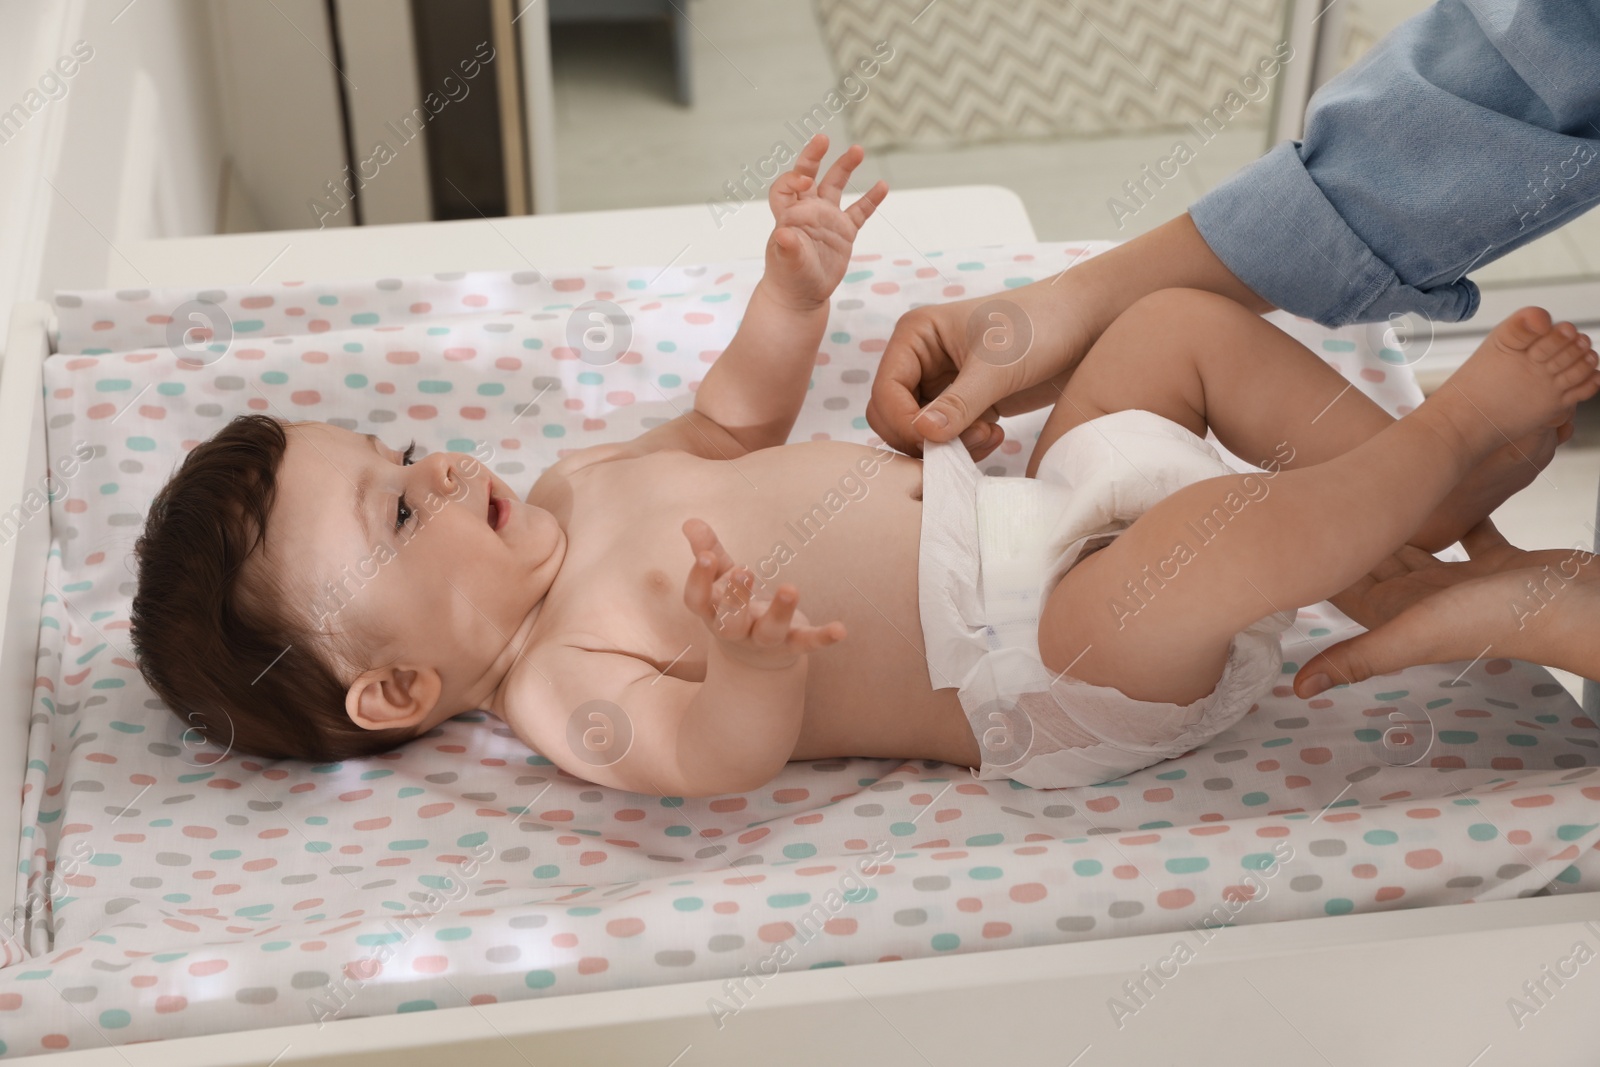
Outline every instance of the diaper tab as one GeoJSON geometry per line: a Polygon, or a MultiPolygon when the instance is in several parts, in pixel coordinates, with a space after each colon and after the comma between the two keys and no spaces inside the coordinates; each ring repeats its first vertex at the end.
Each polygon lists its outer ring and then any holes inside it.
{"type": "Polygon", "coordinates": [[[980,563],[979,584],[990,649],[1017,648],[1030,652],[1035,660],[1039,659],[1038,636],[1039,620],[1047,593],[1041,581],[1055,560],[1047,557],[1057,521],[1066,507],[1071,491],[1066,487],[1027,477],[982,477],[975,488],[980,563]]]}

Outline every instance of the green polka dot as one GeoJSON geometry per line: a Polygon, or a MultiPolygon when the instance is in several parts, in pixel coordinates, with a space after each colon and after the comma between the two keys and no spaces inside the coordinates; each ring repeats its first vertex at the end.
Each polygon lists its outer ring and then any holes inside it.
{"type": "Polygon", "coordinates": [[[450,439],[446,442],[446,451],[468,453],[472,452],[476,447],[476,442],[470,439],[458,438],[450,439]]]}
{"type": "Polygon", "coordinates": [[[897,836],[907,836],[915,833],[917,828],[914,823],[906,821],[902,821],[891,824],[890,828],[890,832],[897,836]]]}
{"type": "Polygon", "coordinates": [[[1441,730],[1438,734],[1438,738],[1442,743],[1453,744],[1472,744],[1478,742],[1479,736],[1475,731],[1451,730],[1441,730]]]}
{"type": "Polygon", "coordinates": [[[1209,869],[1209,860],[1204,857],[1181,857],[1166,860],[1165,867],[1170,873],[1177,874],[1195,873],[1209,869]]]}
{"type": "Polygon", "coordinates": [[[418,391],[428,394],[441,394],[450,392],[453,386],[451,382],[442,380],[422,380],[417,383],[418,391]]]}
{"type": "Polygon", "coordinates": [[[449,327],[436,326],[428,328],[425,332],[427,336],[439,336],[447,334],[451,332],[449,327]]]}
{"type": "Polygon", "coordinates": [[[534,989],[545,989],[553,985],[555,981],[555,976],[553,972],[541,969],[528,972],[525,977],[525,982],[528,987],[534,989]]]}
{"type": "Polygon", "coordinates": [[[379,317],[376,313],[366,312],[356,314],[351,317],[352,324],[357,325],[375,325],[380,321],[379,317]]]}
{"type": "Polygon", "coordinates": [[[785,856],[792,859],[804,859],[815,855],[817,851],[816,846],[806,843],[796,843],[785,846],[782,851],[785,856]]]}
{"type": "Polygon", "coordinates": [[[499,396],[503,394],[505,390],[504,384],[499,383],[482,383],[477,386],[477,394],[484,396],[499,396]]]}
{"type": "Polygon", "coordinates": [[[1324,906],[1325,913],[1329,915],[1341,915],[1350,913],[1353,909],[1353,902],[1344,898],[1334,898],[1327,901],[1324,906]]]}
{"type": "Polygon", "coordinates": [[[396,1013],[402,1013],[437,1010],[437,1005],[434,1001],[424,999],[401,1002],[396,1009],[396,1013]]]}
{"type": "Polygon", "coordinates": [[[673,903],[674,908],[681,912],[691,912],[700,910],[703,906],[703,899],[696,897],[686,897],[677,899],[673,903]]]}
{"type": "Polygon", "coordinates": [[[1249,870],[1264,870],[1273,866],[1277,861],[1277,857],[1270,852],[1245,854],[1241,859],[1241,866],[1249,870]]]}
{"type": "Polygon", "coordinates": [[[542,340],[535,338],[530,338],[523,341],[523,347],[535,350],[542,348],[542,340]]]}
{"type": "Polygon", "coordinates": [[[261,945],[262,951],[274,952],[289,948],[293,944],[289,941],[272,941],[261,945]]]}
{"type": "Polygon", "coordinates": [[[329,851],[332,847],[331,843],[327,842],[308,841],[305,846],[306,851],[314,853],[321,853],[329,851]]]}
{"type": "Polygon", "coordinates": [[[109,495],[118,491],[118,485],[114,481],[100,486],[99,490],[102,495],[109,495]]]}
{"type": "Polygon", "coordinates": [[[396,851],[417,850],[428,847],[429,842],[425,839],[404,839],[391,842],[388,847],[392,850],[396,851]]]}
{"type": "Polygon", "coordinates": [[[594,915],[599,913],[601,909],[595,906],[577,906],[566,909],[567,914],[577,917],[585,917],[594,915]]]}
{"type": "Polygon", "coordinates": [[[560,869],[557,865],[546,864],[536,867],[532,872],[534,877],[541,878],[552,878],[560,875],[560,869]]]}
{"type": "Polygon", "coordinates": [[[1558,723],[1560,719],[1559,715],[1549,714],[1539,715],[1533,717],[1535,721],[1546,724],[1551,724],[1558,723]]]}
{"type": "Polygon", "coordinates": [[[670,341],[660,341],[656,346],[659,351],[666,352],[672,352],[676,351],[677,347],[675,343],[670,341]]]}
{"type": "Polygon", "coordinates": [[[840,344],[847,343],[850,339],[851,335],[847,332],[841,331],[836,331],[831,333],[829,338],[833,343],[840,344]]]}
{"type": "Polygon", "coordinates": [[[1373,845],[1387,845],[1396,843],[1399,839],[1398,834],[1392,831],[1384,830],[1370,830],[1363,835],[1363,840],[1367,843],[1373,845]]]}
{"type": "Polygon", "coordinates": [[[1568,884],[1575,884],[1581,879],[1581,873],[1577,867],[1569,865],[1558,874],[1556,876],[1556,880],[1568,884]]]}
{"type": "Polygon", "coordinates": [[[344,383],[347,387],[354,389],[362,388],[367,385],[369,380],[365,375],[354,373],[345,376],[344,383]]]}
{"type": "MultiPolygon", "coordinates": [[[[1278,747],[1292,743],[1293,738],[1289,737],[1275,738],[1262,742],[1262,748],[1278,747]]],[[[1285,666],[1287,673],[1293,673],[1299,669],[1287,664],[1285,666]]]]}
{"type": "Polygon", "coordinates": [[[577,380],[579,384],[594,385],[603,385],[605,380],[603,375],[599,373],[590,371],[578,373],[577,380]]]}
{"type": "Polygon", "coordinates": [[[1469,826],[1468,833],[1471,839],[1477,841],[1492,841],[1498,836],[1498,830],[1494,825],[1486,823],[1480,823],[1469,826]]]}
{"type": "Polygon", "coordinates": [[[770,907],[777,908],[802,906],[810,902],[811,897],[809,893],[802,892],[798,893],[775,894],[768,897],[767,902],[770,907]]]}
{"type": "Polygon", "coordinates": [[[1090,859],[1077,860],[1073,865],[1074,873],[1086,877],[1097,875],[1104,869],[1101,861],[1090,859]]]}
{"type": "Polygon", "coordinates": [[[564,436],[565,431],[564,427],[554,424],[547,424],[542,429],[543,436],[550,438],[559,438],[564,436]]]}
{"type": "Polygon", "coordinates": [[[1382,735],[1380,731],[1375,729],[1365,728],[1353,731],[1353,735],[1358,741],[1367,742],[1374,742],[1379,740],[1382,735]]]}
{"type": "Polygon", "coordinates": [[[674,825],[666,828],[664,832],[669,836],[678,837],[688,836],[691,832],[691,828],[683,825],[674,825]]]}
{"type": "Polygon", "coordinates": [[[185,384],[177,382],[164,382],[157,385],[157,392],[162,395],[169,396],[177,396],[182,394],[185,389],[185,384]]]}
{"type": "Polygon", "coordinates": [[[362,344],[354,342],[347,342],[342,347],[343,351],[350,353],[361,353],[365,348],[362,344]]]}
{"type": "Polygon", "coordinates": [[[958,948],[960,944],[960,938],[954,933],[942,933],[934,936],[930,942],[932,948],[938,951],[949,951],[958,948]]]}
{"type": "Polygon", "coordinates": [[[861,270],[859,271],[849,272],[844,275],[843,280],[846,283],[858,282],[872,277],[873,273],[871,270],[861,270]]]}
{"type": "Polygon", "coordinates": [[[974,879],[983,880],[991,880],[1000,878],[1003,873],[1000,867],[986,866],[972,868],[969,872],[969,876],[974,879]]]}
{"type": "Polygon", "coordinates": [[[1007,288],[1014,288],[1024,286],[1032,283],[1034,279],[1030,277],[1012,277],[1004,280],[1003,285],[1007,288]]]}
{"type": "Polygon", "coordinates": [[[130,450],[144,452],[154,450],[156,443],[152,438],[145,436],[135,436],[127,438],[126,444],[130,450]]]}
{"type": "Polygon", "coordinates": [[[975,261],[969,261],[957,264],[957,269],[964,271],[972,271],[984,269],[984,263],[975,261]]]}
{"type": "Polygon", "coordinates": [[[629,279],[626,284],[627,288],[634,290],[643,289],[648,283],[642,279],[629,279]]]}
{"type": "Polygon", "coordinates": [[[102,1012],[99,1016],[99,1021],[101,1026],[108,1029],[118,1029],[128,1026],[131,1022],[131,1014],[124,1009],[112,1009],[102,1012]]]}
{"type": "Polygon", "coordinates": [[[663,386],[669,388],[674,388],[681,384],[682,380],[678,374],[662,374],[659,379],[659,383],[663,386]]]}
{"type": "Polygon", "coordinates": [[[280,371],[266,371],[261,376],[261,380],[269,384],[283,384],[287,382],[288,378],[287,373],[280,371]]]}
{"type": "Polygon", "coordinates": [[[1322,347],[1327,351],[1342,352],[1351,352],[1355,350],[1355,342],[1346,340],[1325,339],[1322,343],[1322,347]]]}
{"type": "Polygon", "coordinates": [[[437,940],[444,941],[457,941],[464,940],[470,937],[472,930],[468,927],[453,927],[439,930],[436,935],[437,940]]]}
{"type": "Polygon", "coordinates": [[[264,328],[264,322],[260,320],[244,320],[233,323],[233,329],[234,333],[250,333],[259,331],[264,328]]]}
{"type": "Polygon", "coordinates": [[[966,842],[967,846],[972,847],[982,847],[996,845],[1002,843],[1004,839],[1004,835],[1000,833],[991,833],[969,837],[966,842]]]}
{"type": "Polygon", "coordinates": [[[1557,828],[1557,835],[1560,840],[1571,841],[1584,837],[1596,829],[1598,824],[1563,824],[1557,828]]]}
{"type": "Polygon", "coordinates": [[[1536,746],[1538,742],[1537,738],[1531,735],[1523,734],[1512,734],[1506,736],[1506,741],[1510,744],[1515,746],[1524,747],[1536,746]]]}
{"type": "Polygon", "coordinates": [[[486,843],[488,836],[487,832],[481,831],[476,832],[463,835],[458,839],[456,843],[458,847],[467,848],[473,848],[481,844],[486,843]]]}
{"type": "Polygon", "coordinates": [[[1267,803],[1269,799],[1268,793],[1258,791],[1244,794],[1240,799],[1242,803],[1248,806],[1257,806],[1267,803]]]}

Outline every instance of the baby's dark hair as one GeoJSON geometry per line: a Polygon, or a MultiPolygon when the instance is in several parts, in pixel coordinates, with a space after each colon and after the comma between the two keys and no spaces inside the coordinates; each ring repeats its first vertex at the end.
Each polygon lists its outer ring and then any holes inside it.
{"type": "Polygon", "coordinates": [[[263,414],[240,415],[209,440],[197,445],[153,500],[143,532],[135,546],[138,574],[131,615],[131,637],[140,671],[153,690],[188,727],[219,747],[255,756],[323,762],[379,754],[413,738],[412,729],[367,730],[350,720],[345,707],[347,687],[329,656],[329,637],[310,631],[309,618],[298,618],[290,608],[281,576],[261,558],[245,564],[263,544],[287,441],[283,422],[263,414]]]}

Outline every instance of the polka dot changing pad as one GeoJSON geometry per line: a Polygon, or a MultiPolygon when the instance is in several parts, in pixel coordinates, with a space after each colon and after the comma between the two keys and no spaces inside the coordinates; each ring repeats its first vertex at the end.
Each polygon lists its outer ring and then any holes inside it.
{"type": "MultiPolygon", "coordinates": [[[[1416,668],[1300,702],[1287,683],[1311,648],[1356,630],[1326,603],[1302,611],[1285,649],[1282,684],[1223,736],[1189,755],[1096,787],[1040,792],[924,761],[837,759],[794,764],[750,795],[665,800],[603,789],[566,776],[482,714],[465,714],[396,753],[332,765],[265,763],[196,744],[144,685],[128,656],[129,551],[150,500],[187,449],[245,410],[321,419],[425,450],[493,447],[495,470],[522,492],[564,450],[633,436],[690,405],[692,390],[732,335],[761,269],[754,260],[706,266],[473,274],[194,290],[57,293],[61,350],[44,367],[49,454],[51,543],[28,750],[17,888],[29,911],[12,926],[0,979],[0,1035],[7,1055],[602,990],[1160,932],[1199,944],[1207,927],[1587,890],[1599,880],[1600,798],[1595,726],[1542,668],[1499,659],[1416,668]]],[[[863,418],[874,370],[896,318],[910,307],[1024,285],[1105,246],[1045,243],[893,258],[859,256],[839,289],[796,437],[878,442],[863,418]]],[[[1330,331],[1281,314],[1275,320],[1396,415],[1421,401],[1403,356],[1366,329],[1330,331]]],[[[1017,476],[1046,413],[1008,419],[1008,443],[986,468],[1017,476]]],[[[708,1001],[707,1013],[727,1021],[747,1002],[737,992],[708,1001]]]]}

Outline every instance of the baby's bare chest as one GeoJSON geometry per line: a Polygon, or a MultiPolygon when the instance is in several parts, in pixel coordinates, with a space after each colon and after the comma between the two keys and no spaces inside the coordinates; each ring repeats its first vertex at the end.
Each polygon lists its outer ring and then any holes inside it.
{"type": "Polygon", "coordinates": [[[853,637],[829,657],[840,661],[873,655],[875,646],[916,625],[916,577],[921,518],[921,461],[900,454],[845,442],[823,440],[763,450],[729,461],[708,461],[683,453],[656,453],[642,458],[596,463],[571,478],[570,508],[565,517],[567,553],[546,609],[572,627],[613,640],[637,655],[704,663],[705,627],[684,605],[683,592],[694,554],[682,526],[692,517],[709,524],[734,562],[749,566],[757,577],[756,597],[769,598],[781,583],[798,588],[800,610],[814,626],[841,619],[853,637]]]}

